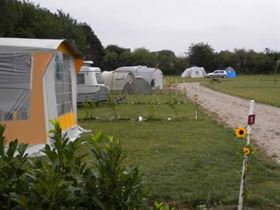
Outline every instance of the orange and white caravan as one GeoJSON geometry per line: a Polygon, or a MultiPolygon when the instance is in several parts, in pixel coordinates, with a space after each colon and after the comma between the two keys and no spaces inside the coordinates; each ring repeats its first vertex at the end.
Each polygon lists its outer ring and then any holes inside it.
{"type": "Polygon", "coordinates": [[[52,127],[50,120],[58,120],[62,128],[63,132],[67,133],[70,139],[76,139],[84,131],[77,125],[77,109],[76,104],[77,98],[76,82],[77,74],[83,61],[78,50],[72,42],[65,40],[32,39],[14,38],[0,38],[0,123],[6,126],[4,134],[8,140],[18,139],[22,143],[29,143],[28,153],[35,154],[47,143],[49,143],[48,132],[52,127]]]}

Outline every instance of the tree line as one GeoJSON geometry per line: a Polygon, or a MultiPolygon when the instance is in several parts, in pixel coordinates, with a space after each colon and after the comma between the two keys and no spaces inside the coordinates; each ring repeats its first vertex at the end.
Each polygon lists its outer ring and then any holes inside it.
{"type": "Polygon", "coordinates": [[[265,48],[264,52],[255,52],[254,50],[236,49],[233,51],[224,51],[216,52],[208,43],[197,43],[190,46],[184,56],[180,57],[176,56],[175,53],[169,50],[163,50],[155,52],[151,52],[144,48],[139,48],[132,51],[130,49],[124,48],[114,45],[110,45],[105,48],[105,54],[102,67],[107,70],[112,70],[120,66],[135,65],[145,65],[160,68],[166,75],[177,75],[183,72],[184,69],[193,66],[197,66],[204,67],[208,73],[217,69],[224,69],[230,66],[234,68],[238,73],[249,74],[267,74],[276,72],[280,73],[280,53],[265,48]]]}
{"type": "Polygon", "coordinates": [[[104,54],[104,49],[100,41],[90,26],[86,23],[80,23],[69,15],[60,10],[57,11],[57,13],[53,13],[46,9],[27,1],[9,0],[0,0],[0,37],[5,37],[37,38],[54,39],[69,39],[74,40],[76,44],[81,51],[85,59],[94,60],[97,65],[101,65],[104,54]]]}
{"type": "Polygon", "coordinates": [[[182,70],[186,67],[188,63],[186,57],[176,57],[175,53],[169,50],[163,50],[156,52],[151,52],[144,48],[139,48],[132,51],[128,48],[123,48],[116,45],[110,45],[105,48],[105,55],[103,60],[103,64],[102,68],[106,70],[113,70],[118,67],[122,66],[141,65],[145,65],[147,66],[161,69],[165,74],[180,74],[182,70]]]}
{"type": "Polygon", "coordinates": [[[280,72],[280,53],[267,48],[262,52],[255,52],[254,50],[238,49],[231,51],[226,50],[217,52],[207,43],[194,43],[187,48],[184,56],[176,56],[174,52],[167,49],[155,52],[152,52],[144,48],[140,48],[133,50],[115,45],[109,45],[104,49],[101,42],[92,29],[87,23],[81,23],[59,9],[56,13],[52,13],[48,10],[32,3],[24,1],[12,0],[0,0],[0,37],[15,37],[57,39],[65,38],[74,40],[83,55],[85,60],[93,60],[96,66],[100,67],[104,70],[113,70],[119,66],[142,65],[161,69],[165,75],[178,75],[186,68],[192,66],[200,66],[205,68],[208,73],[216,69],[223,69],[230,66],[236,69],[238,73],[249,74],[266,74],[280,72]]]}

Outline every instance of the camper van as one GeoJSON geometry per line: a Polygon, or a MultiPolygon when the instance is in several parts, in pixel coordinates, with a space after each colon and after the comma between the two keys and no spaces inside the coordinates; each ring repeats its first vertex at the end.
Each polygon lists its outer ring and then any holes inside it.
{"type": "Polygon", "coordinates": [[[78,103],[82,103],[86,101],[90,102],[91,101],[97,102],[106,101],[108,96],[108,88],[105,84],[103,76],[102,76],[100,68],[90,66],[94,63],[91,61],[84,61],[84,62],[77,77],[77,101],[78,103]]]}

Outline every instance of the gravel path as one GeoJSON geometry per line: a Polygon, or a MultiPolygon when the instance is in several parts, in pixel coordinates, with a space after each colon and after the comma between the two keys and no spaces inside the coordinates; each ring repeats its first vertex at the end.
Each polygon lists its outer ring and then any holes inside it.
{"type": "MultiPolygon", "coordinates": [[[[204,87],[199,85],[199,83],[182,83],[177,85],[181,89],[186,88],[188,98],[193,98],[194,93],[198,95],[198,102],[202,107],[210,112],[215,113],[215,116],[217,116],[217,120],[223,122],[227,126],[231,128],[235,128],[241,126],[246,126],[247,122],[247,118],[249,110],[249,100],[243,99],[218,92],[204,87]]],[[[253,127],[252,132],[252,137],[254,138],[254,142],[267,154],[280,163],[280,109],[272,106],[256,103],[256,121],[253,127]]]]}

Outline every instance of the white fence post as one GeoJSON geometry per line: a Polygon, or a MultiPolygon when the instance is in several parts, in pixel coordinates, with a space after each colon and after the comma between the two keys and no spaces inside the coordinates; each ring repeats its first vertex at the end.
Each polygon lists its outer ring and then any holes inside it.
{"type": "MultiPolygon", "coordinates": [[[[245,184],[246,186],[247,167],[248,163],[248,155],[244,154],[243,157],[242,176],[241,175],[240,189],[238,206],[238,210],[242,210],[243,206],[243,202],[245,190],[246,189],[245,184]]],[[[255,122],[255,102],[254,100],[250,100],[250,105],[248,118],[247,125],[247,132],[246,145],[250,145],[250,141],[252,130],[252,126],[255,122]]]]}

